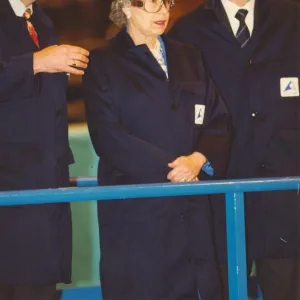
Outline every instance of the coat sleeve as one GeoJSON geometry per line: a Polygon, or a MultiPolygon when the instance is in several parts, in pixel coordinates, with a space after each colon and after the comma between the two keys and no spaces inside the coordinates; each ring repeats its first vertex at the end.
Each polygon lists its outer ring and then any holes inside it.
{"type": "Polygon", "coordinates": [[[34,85],[33,62],[33,53],[28,53],[23,55],[12,57],[8,59],[3,59],[0,48],[0,102],[6,102],[12,99],[21,99],[29,97],[34,93],[34,85]]]}
{"type": "MultiPolygon", "coordinates": [[[[232,127],[231,118],[224,101],[210,76],[206,74],[206,101],[205,99],[206,107],[203,128],[198,138],[197,150],[203,154],[211,164],[214,170],[214,177],[218,179],[223,177],[226,175],[229,159],[232,140],[232,127]]],[[[200,178],[207,175],[201,174],[200,178]]],[[[200,67],[204,68],[203,63],[200,67]]]]}
{"type": "Polygon", "coordinates": [[[86,111],[87,122],[92,142],[96,152],[100,159],[104,159],[118,170],[127,175],[141,178],[151,178],[155,177],[160,182],[166,181],[166,177],[169,170],[168,163],[176,158],[166,151],[130,134],[126,128],[121,123],[118,113],[119,108],[115,105],[109,83],[107,79],[103,65],[97,60],[96,64],[91,56],[91,61],[87,71],[83,79],[83,89],[86,111]]]}

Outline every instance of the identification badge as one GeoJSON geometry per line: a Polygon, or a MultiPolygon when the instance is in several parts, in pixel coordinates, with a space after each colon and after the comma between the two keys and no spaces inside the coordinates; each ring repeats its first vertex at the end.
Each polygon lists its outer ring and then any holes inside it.
{"type": "Polygon", "coordinates": [[[281,97],[295,97],[299,96],[299,79],[295,77],[288,77],[286,78],[282,78],[280,79],[280,83],[281,97]]]}
{"type": "Polygon", "coordinates": [[[195,107],[195,124],[200,125],[202,125],[204,121],[205,109],[205,105],[196,104],[195,107]]]}

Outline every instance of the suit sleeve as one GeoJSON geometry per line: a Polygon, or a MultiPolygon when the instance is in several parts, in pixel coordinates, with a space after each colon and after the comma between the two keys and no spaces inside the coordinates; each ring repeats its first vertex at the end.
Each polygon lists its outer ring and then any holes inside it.
{"type": "Polygon", "coordinates": [[[22,99],[26,97],[30,97],[34,92],[34,85],[33,62],[33,53],[30,53],[18,56],[12,57],[8,59],[3,59],[1,56],[1,48],[0,51],[0,102],[5,102],[13,98],[16,99],[22,99]]]}
{"type": "Polygon", "coordinates": [[[168,163],[176,159],[173,155],[145,141],[130,134],[126,128],[122,126],[118,112],[119,108],[114,103],[111,90],[102,64],[97,62],[97,69],[92,57],[87,71],[83,79],[83,89],[86,111],[87,121],[92,142],[96,152],[99,157],[107,161],[118,170],[127,175],[134,177],[138,177],[142,180],[144,178],[155,178],[161,182],[166,181],[167,172],[169,172],[168,163]]]}
{"type": "MultiPolygon", "coordinates": [[[[203,154],[211,164],[214,169],[214,178],[223,178],[226,174],[229,158],[232,140],[232,128],[230,115],[225,104],[212,79],[207,74],[206,102],[206,107],[203,130],[201,132],[198,139],[197,150],[203,154]]],[[[206,175],[201,172],[202,179],[207,178],[206,175]]]]}

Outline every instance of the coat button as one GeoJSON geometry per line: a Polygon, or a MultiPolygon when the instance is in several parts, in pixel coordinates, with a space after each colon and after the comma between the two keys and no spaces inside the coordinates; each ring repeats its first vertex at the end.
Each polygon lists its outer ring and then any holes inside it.
{"type": "Polygon", "coordinates": [[[253,119],[257,119],[259,121],[265,121],[266,119],[266,115],[259,113],[261,112],[255,111],[251,113],[251,115],[253,119]]]}
{"type": "Polygon", "coordinates": [[[178,110],[177,109],[177,106],[174,104],[171,105],[171,110],[174,111],[178,110]]]}
{"type": "Polygon", "coordinates": [[[264,163],[261,163],[260,166],[263,170],[266,166],[264,163]]]}
{"type": "Polygon", "coordinates": [[[150,56],[149,52],[145,52],[144,56],[145,54],[145,57],[149,58],[150,56]]]}
{"type": "Polygon", "coordinates": [[[250,61],[249,59],[248,64],[248,66],[251,66],[253,64],[251,59],[250,61]]]}
{"type": "Polygon", "coordinates": [[[180,217],[183,221],[185,219],[185,215],[182,213],[180,216],[180,217]]]}

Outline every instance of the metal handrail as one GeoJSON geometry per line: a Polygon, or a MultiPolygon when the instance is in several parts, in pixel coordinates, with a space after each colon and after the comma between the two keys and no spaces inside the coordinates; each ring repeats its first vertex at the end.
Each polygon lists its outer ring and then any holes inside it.
{"type": "Polygon", "coordinates": [[[251,192],[285,190],[299,190],[300,184],[300,177],[271,178],[240,180],[214,181],[208,181],[196,183],[175,183],[133,185],[113,186],[97,187],[97,179],[88,177],[86,178],[73,178],[71,181],[79,187],[64,188],[56,189],[35,190],[0,192],[0,206],[6,206],[64,202],[73,202],[97,200],[114,200],[112,199],[125,200],[128,198],[144,198],[174,196],[213,194],[226,194],[226,202],[227,236],[229,286],[230,300],[243,300],[247,299],[247,279],[246,256],[245,229],[244,206],[244,192],[251,192]]]}

